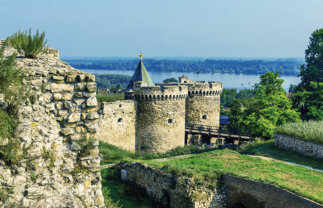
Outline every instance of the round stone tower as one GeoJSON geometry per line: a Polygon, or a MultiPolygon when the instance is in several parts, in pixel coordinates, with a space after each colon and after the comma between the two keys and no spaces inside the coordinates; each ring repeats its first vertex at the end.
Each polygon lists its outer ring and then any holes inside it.
{"type": "Polygon", "coordinates": [[[144,85],[145,83],[139,82],[134,84],[134,97],[137,103],[136,142],[136,151],[141,152],[150,153],[165,152],[179,146],[184,146],[185,142],[185,102],[187,95],[187,86],[182,86],[178,85],[172,86],[164,86],[164,85],[149,87],[144,85]]]}
{"type": "Polygon", "coordinates": [[[186,124],[195,124],[219,127],[220,109],[220,95],[222,91],[222,83],[218,82],[192,82],[186,86],[188,86],[188,95],[186,105],[186,124]]]}

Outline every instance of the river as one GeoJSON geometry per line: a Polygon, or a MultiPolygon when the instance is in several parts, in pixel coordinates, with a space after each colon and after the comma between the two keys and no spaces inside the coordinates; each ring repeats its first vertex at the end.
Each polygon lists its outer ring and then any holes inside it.
{"type": "MultiPolygon", "coordinates": [[[[149,72],[151,78],[154,83],[159,83],[168,78],[174,78],[179,79],[177,78],[183,75],[187,76],[190,80],[199,81],[215,81],[222,82],[224,88],[231,88],[242,89],[246,88],[249,89],[253,87],[255,83],[259,83],[260,79],[260,75],[233,74],[221,73],[199,73],[201,74],[194,73],[172,72],[149,72]]],[[[81,69],[82,71],[87,72],[101,74],[115,74],[128,75],[132,76],[135,71],[111,70],[107,70],[85,69],[81,69]]],[[[300,78],[296,76],[286,76],[280,76],[284,80],[283,87],[287,92],[291,84],[295,85],[300,82],[300,78]]]]}

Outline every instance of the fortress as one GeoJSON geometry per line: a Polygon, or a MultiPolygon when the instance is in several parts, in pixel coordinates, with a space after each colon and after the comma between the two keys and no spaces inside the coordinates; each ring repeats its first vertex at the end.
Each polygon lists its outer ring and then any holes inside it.
{"type": "Polygon", "coordinates": [[[222,83],[218,82],[209,82],[191,81],[187,77],[183,76],[179,78],[179,82],[169,83],[161,83],[153,84],[145,67],[142,61],[142,54],[140,54],[140,61],[134,74],[127,88],[126,95],[127,100],[110,103],[102,103],[100,111],[99,132],[100,140],[131,151],[150,153],[165,152],[176,147],[185,145],[185,124],[196,124],[212,126],[219,126],[220,110],[220,95],[222,91],[222,83]]]}

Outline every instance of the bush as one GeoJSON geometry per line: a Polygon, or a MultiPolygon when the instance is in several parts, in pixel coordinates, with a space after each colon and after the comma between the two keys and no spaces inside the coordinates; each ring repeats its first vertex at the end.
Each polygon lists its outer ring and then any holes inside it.
{"type": "Polygon", "coordinates": [[[97,94],[97,98],[98,102],[114,102],[119,100],[123,100],[125,99],[125,95],[123,93],[121,94],[97,94]]]}
{"type": "Polygon", "coordinates": [[[323,144],[323,121],[307,121],[309,122],[304,122],[288,123],[278,127],[276,130],[277,133],[279,133],[306,140],[323,144]]]}
{"type": "Polygon", "coordinates": [[[46,47],[45,46],[47,42],[47,40],[45,40],[45,32],[42,32],[40,35],[38,29],[35,35],[32,35],[31,30],[30,28],[28,34],[27,31],[21,32],[20,30],[16,33],[10,37],[8,39],[10,47],[11,46],[15,48],[18,52],[23,54],[27,58],[37,58],[38,55],[46,51],[46,47]]]}

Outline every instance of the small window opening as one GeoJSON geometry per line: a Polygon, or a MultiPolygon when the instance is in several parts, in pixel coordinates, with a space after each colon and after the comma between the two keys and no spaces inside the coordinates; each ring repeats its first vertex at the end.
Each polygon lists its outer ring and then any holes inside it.
{"type": "Polygon", "coordinates": [[[173,123],[173,119],[168,119],[168,123],[170,124],[173,123]]]}
{"type": "Polygon", "coordinates": [[[208,119],[207,118],[207,115],[203,115],[202,118],[204,120],[208,119]]]}
{"type": "Polygon", "coordinates": [[[120,117],[118,120],[119,123],[123,121],[122,117],[121,119],[120,117]]]}
{"type": "Polygon", "coordinates": [[[187,81],[184,81],[184,83],[187,83],[187,81]]]}
{"type": "Polygon", "coordinates": [[[122,104],[119,104],[119,107],[122,107],[122,104]]]}

